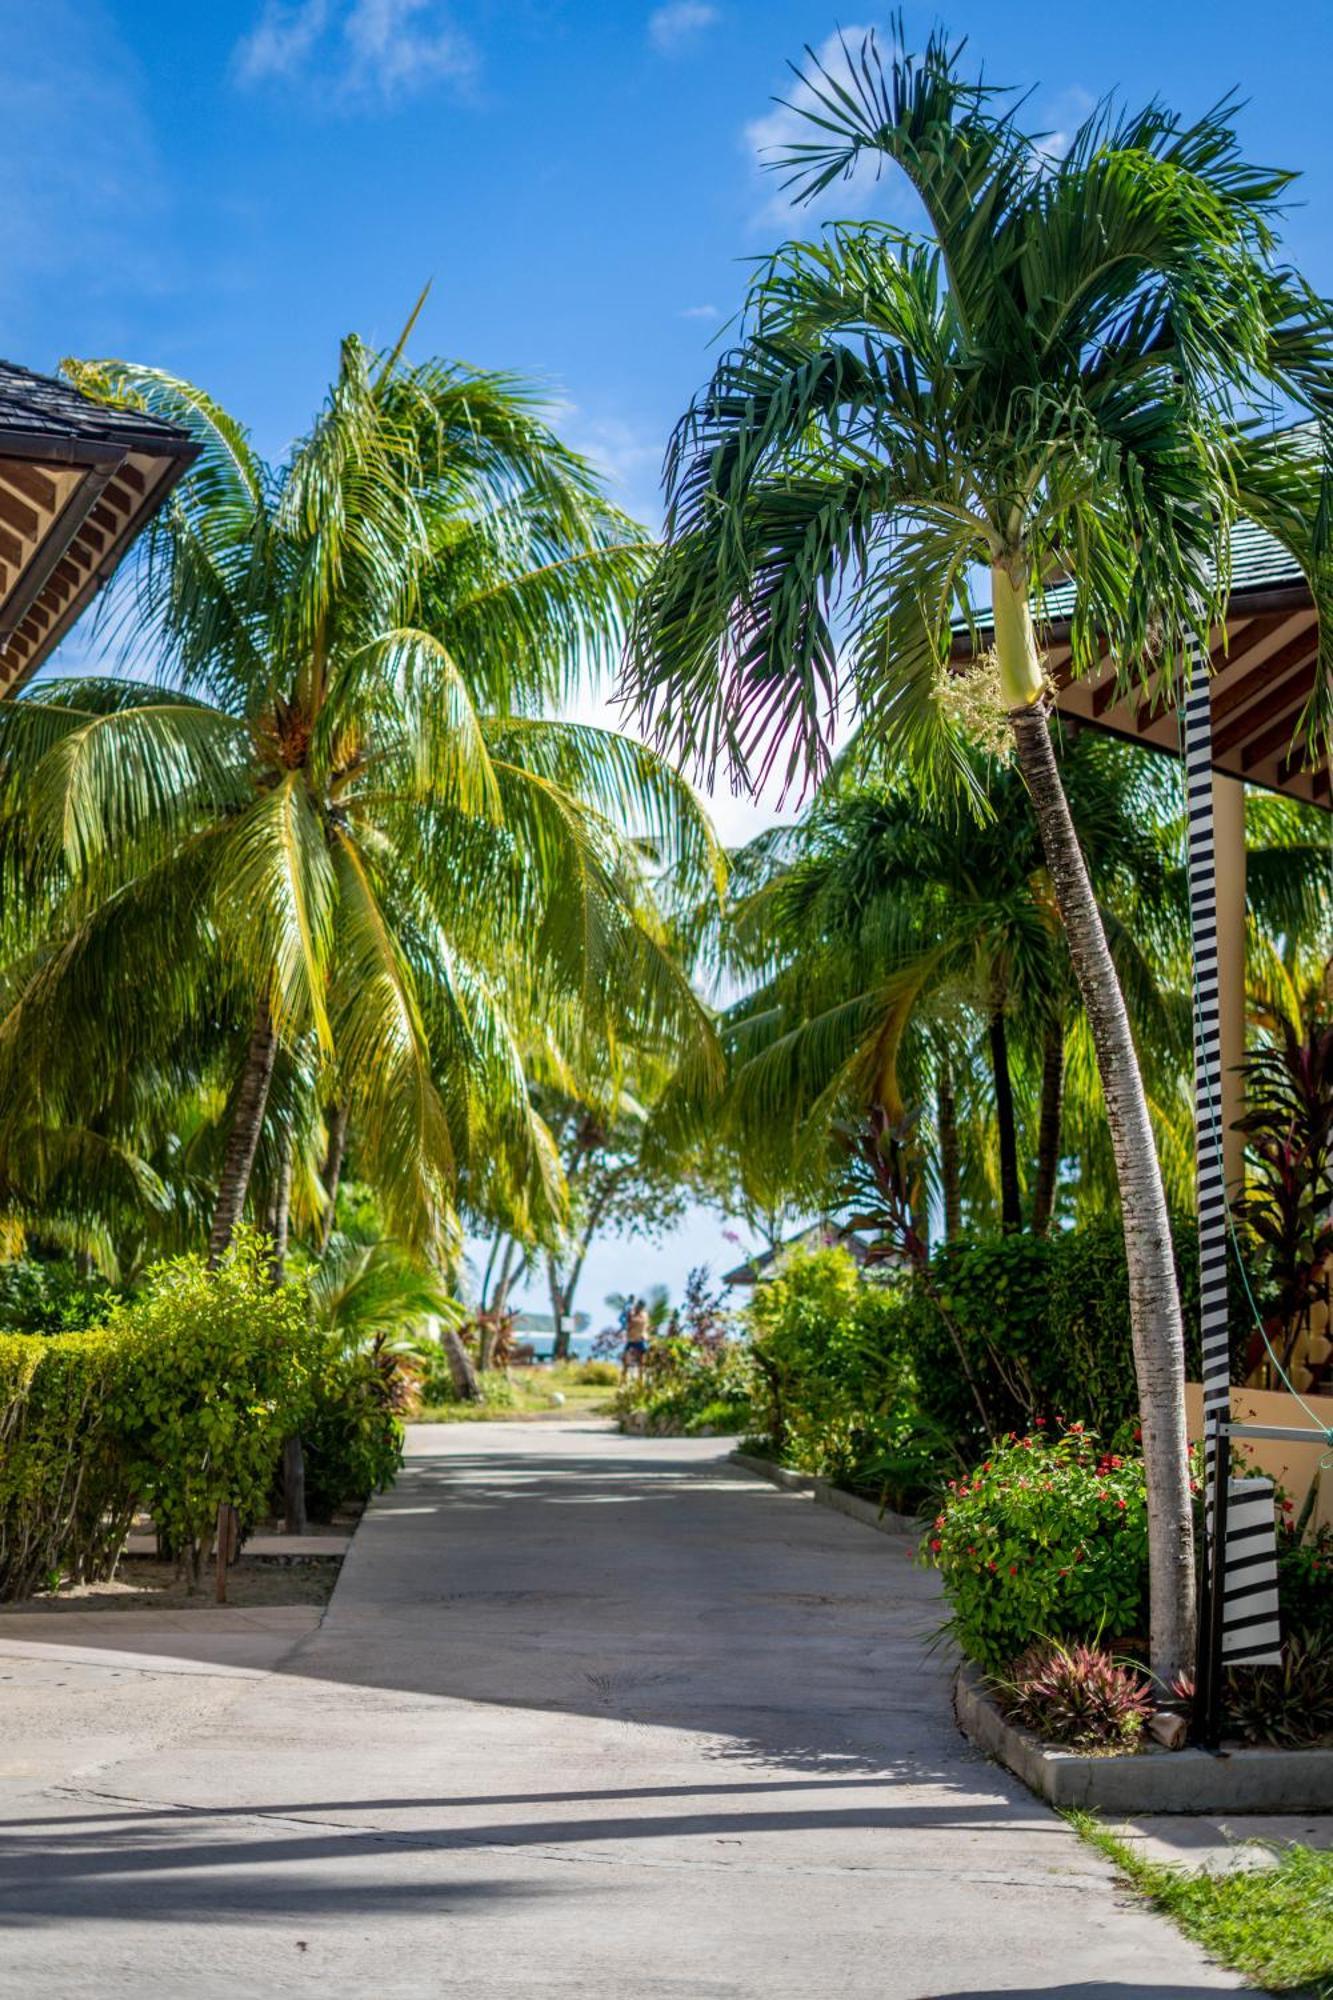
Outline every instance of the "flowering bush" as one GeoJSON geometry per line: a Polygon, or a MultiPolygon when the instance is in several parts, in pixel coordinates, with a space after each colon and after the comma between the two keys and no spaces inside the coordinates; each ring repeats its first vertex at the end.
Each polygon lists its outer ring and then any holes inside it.
{"type": "Polygon", "coordinates": [[[1304,1528],[1291,1520],[1291,1502],[1283,1501],[1278,1536],[1278,1584],[1282,1626],[1285,1631],[1302,1630],[1319,1639],[1333,1655],[1333,1527],[1304,1528]]]}
{"type": "Polygon", "coordinates": [[[955,1635],[967,1655],[989,1669],[1003,1668],[1036,1639],[1093,1640],[1141,1633],[1146,1627],[1147,1523],[1144,1472],[1141,1458],[1107,1451],[1080,1424],[1061,1431],[1009,1437],[968,1478],[949,1482],[948,1495],[922,1551],[941,1571],[955,1635]]]}
{"type": "Polygon", "coordinates": [[[1068,1646],[1052,1640],[1039,1640],[1024,1652],[1007,1675],[995,1679],[995,1687],[1008,1718],[1047,1741],[1076,1748],[1129,1748],[1135,1746],[1153,1706],[1148,1686],[1140,1672],[1096,1646],[1078,1642],[1068,1646]]]}

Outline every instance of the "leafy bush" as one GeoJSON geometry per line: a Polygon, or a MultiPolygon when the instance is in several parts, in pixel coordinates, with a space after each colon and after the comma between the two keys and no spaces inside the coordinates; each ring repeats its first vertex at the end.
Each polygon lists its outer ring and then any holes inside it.
{"type": "Polygon", "coordinates": [[[990,1670],[1002,1669],[1037,1638],[1092,1641],[1124,1638],[1146,1629],[1147,1523],[1143,1461],[1103,1451],[1092,1435],[1076,1425],[1064,1433],[1017,1436],[995,1446],[990,1457],[965,1480],[953,1481],[925,1551],[941,1570],[954,1633],[966,1654],[990,1670]]]}
{"type": "Polygon", "coordinates": [[[197,1569],[201,1551],[211,1536],[220,1502],[236,1505],[244,1524],[263,1514],[283,1439],[299,1428],[308,1402],[308,1383],[320,1350],[309,1326],[304,1292],[295,1281],[273,1288],[268,1247],[256,1234],[240,1231],[218,1270],[209,1271],[199,1256],[185,1256],[154,1267],[137,1302],[117,1307],[106,1328],[118,1351],[107,1409],[128,1461],[130,1479],[167,1546],[197,1569]]]}
{"type": "Polygon", "coordinates": [[[620,1419],[640,1413],[644,1428],[653,1434],[671,1435],[742,1431],[752,1422],[755,1381],[750,1353],[739,1343],[701,1344],[682,1334],[653,1344],[643,1378],[623,1382],[613,1406],[620,1419]]]}
{"type": "Polygon", "coordinates": [[[1152,1707],[1149,1689],[1140,1672],[1096,1646],[1077,1641],[1068,1646],[1045,1638],[1028,1647],[1006,1674],[992,1681],[1009,1719],[1046,1741],[1074,1748],[1131,1748],[1136,1745],[1152,1707]]]}
{"type": "Polygon", "coordinates": [[[116,1288],[99,1276],[89,1276],[79,1271],[72,1259],[64,1258],[48,1260],[24,1257],[0,1264],[0,1328],[16,1332],[46,1333],[94,1328],[105,1321],[117,1298],[116,1288]]]}
{"type": "Polygon", "coordinates": [[[620,1378],[620,1370],[614,1362],[602,1360],[590,1360],[581,1364],[576,1371],[575,1380],[580,1384],[587,1386],[616,1387],[620,1378]]]}
{"type": "MultiPolygon", "coordinates": [[[[905,1287],[901,1325],[903,1343],[913,1359],[921,1408],[971,1455],[984,1447],[988,1437],[1028,1428],[1040,1416],[1051,1426],[1061,1419],[1078,1420],[1108,1438],[1137,1416],[1126,1263],[1120,1223],[1107,1219],[1042,1238],[1023,1234],[960,1240],[936,1250],[927,1280],[913,1278],[905,1287]],[[969,1367],[961,1367],[956,1338],[961,1340],[969,1367]]],[[[1197,1370],[1198,1260],[1188,1253],[1176,1261],[1192,1367],[1197,1370]]],[[[1237,1374],[1243,1373],[1243,1331],[1250,1319],[1238,1277],[1233,1325],[1238,1329],[1237,1374]]],[[[1177,1242],[1190,1245],[1189,1224],[1176,1229],[1177,1242]]]]}
{"type": "Polygon", "coordinates": [[[756,1291],[746,1312],[761,1389],[761,1422],[784,1463],[899,1506],[912,1505],[937,1487],[948,1459],[948,1440],[942,1428],[919,1411],[913,1358],[904,1333],[904,1288],[864,1281],[848,1251],[834,1247],[794,1253],[756,1291]]]}
{"type": "Polygon", "coordinates": [[[1278,1534],[1278,1582],[1281,1622],[1284,1631],[1304,1631],[1320,1640],[1333,1658],[1333,1527],[1326,1525],[1315,1528],[1281,1525],[1278,1534]]]}
{"type": "Polygon", "coordinates": [[[110,1402],[123,1368],[122,1340],[111,1330],[60,1335],[0,1335],[0,1599],[25,1596],[67,1574],[80,1582],[110,1575],[135,1510],[137,1490],[117,1428],[110,1418],[110,1402]]]}
{"type": "Polygon", "coordinates": [[[391,1484],[403,1458],[403,1425],[395,1409],[392,1389],[372,1352],[341,1353],[331,1345],[314,1372],[301,1432],[305,1456],[307,1510],[314,1520],[329,1520],[341,1504],[362,1503],[391,1484]]]}

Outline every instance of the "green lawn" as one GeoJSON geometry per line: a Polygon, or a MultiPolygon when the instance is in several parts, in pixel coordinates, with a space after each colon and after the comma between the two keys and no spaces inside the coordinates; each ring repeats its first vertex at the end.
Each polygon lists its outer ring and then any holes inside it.
{"type": "Polygon", "coordinates": [[[1089,1814],[1073,1813],[1068,1816],[1080,1834],[1113,1862],[1122,1875],[1214,1958],[1274,1992],[1306,1992],[1321,2000],[1333,2000],[1333,1854],[1292,1844],[1281,1848],[1279,1864],[1212,1875],[1151,1862],[1089,1814]]]}
{"type": "Polygon", "coordinates": [[[596,1414],[609,1408],[615,1386],[608,1383],[589,1383],[579,1380],[582,1364],[568,1363],[539,1368],[515,1369],[507,1378],[502,1375],[486,1379],[483,1384],[486,1400],[480,1404],[449,1402],[423,1406],[417,1422],[469,1422],[517,1420],[555,1411],[551,1395],[558,1392],[565,1400],[561,1415],[596,1414]]]}

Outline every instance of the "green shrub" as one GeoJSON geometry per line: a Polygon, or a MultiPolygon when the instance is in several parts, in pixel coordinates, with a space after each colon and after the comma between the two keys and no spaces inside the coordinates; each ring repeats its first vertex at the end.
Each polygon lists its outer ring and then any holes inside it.
{"type": "Polygon", "coordinates": [[[1313,1746],[1333,1741],[1333,1652],[1325,1634],[1284,1625],[1280,1667],[1234,1667],[1225,1674],[1224,1705],[1227,1731],[1246,1742],[1286,1748],[1313,1746]]]}
{"type": "Polygon", "coordinates": [[[81,1272],[71,1258],[41,1259],[25,1256],[0,1264],[0,1327],[8,1331],[42,1333],[89,1329],[105,1322],[117,1298],[116,1288],[102,1277],[81,1272]]]}
{"type": "Polygon", "coordinates": [[[574,1378],[580,1385],[615,1387],[620,1380],[620,1370],[614,1362],[599,1360],[589,1360],[579,1365],[574,1378]]]}
{"type": "Polygon", "coordinates": [[[295,1281],[273,1288],[267,1245],[249,1231],[240,1233],[218,1269],[210,1272],[198,1255],[181,1257],[153,1268],[137,1301],[117,1307],[106,1328],[118,1351],[107,1408],[128,1461],[130,1478],[166,1545],[196,1568],[224,1500],[236,1506],[244,1524],[264,1514],[283,1439],[298,1429],[308,1404],[309,1379],[323,1340],[310,1331],[305,1293],[295,1281]]]}
{"type": "Polygon", "coordinates": [[[991,1671],[1004,1668],[1037,1639],[1099,1642],[1125,1639],[1146,1630],[1147,1522],[1144,1470],[1141,1459],[1104,1452],[1093,1436],[1079,1427],[1052,1436],[1042,1433],[1006,1440],[969,1478],[952,1482],[925,1550],[941,1571],[953,1630],[965,1654],[991,1671]]]}
{"type": "Polygon", "coordinates": [[[948,1457],[947,1433],[919,1409],[914,1362],[904,1325],[906,1301],[902,1284],[866,1282],[846,1249],[824,1248],[790,1254],[773,1277],[758,1286],[746,1311],[761,1388],[761,1420],[782,1462],[901,1507],[913,1505],[939,1485],[948,1457]]]}
{"type": "Polygon", "coordinates": [[[755,1374],[749,1350],[733,1341],[702,1342],[680,1335],[652,1343],[643,1377],[623,1382],[613,1405],[622,1421],[631,1415],[641,1416],[645,1430],[656,1435],[698,1434],[702,1430],[725,1433],[741,1432],[754,1421],[755,1374]]]}
{"type": "Polygon", "coordinates": [[[123,1369],[122,1340],[110,1329],[60,1335],[0,1335],[0,1599],[23,1597],[68,1575],[79,1581],[100,1579],[112,1572],[135,1508],[137,1487],[109,1408],[123,1369]]]}
{"type": "Polygon", "coordinates": [[[1291,1525],[1282,1525],[1278,1534],[1278,1580],[1281,1622],[1284,1631],[1304,1631],[1319,1639],[1333,1656],[1333,1526],[1306,1527],[1303,1532],[1291,1525]]]}
{"type": "Polygon", "coordinates": [[[362,1503],[391,1484],[403,1459],[403,1424],[395,1412],[382,1373],[371,1353],[341,1353],[330,1344],[313,1371],[301,1432],[305,1458],[307,1511],[314,1520],[329,1520],[341,1505],[362,1503]]]}
{"type": "MultiPolygon", "coordinates": [[[[904,1289],[901,1336],[913,1359],[921,1409],[973,1458],[991,1436],[1028,1428],[1036,1418],[1078,1420],[1108,1438],[1137,1417],[1138,1404],[1131,1337],[1127,1270],[1120,1222],[1112,1218],[1043,1237],[1020,1234],[961,1240],[939,1247],[931,1262],[929,1281],[909,1280],[904,1289]],[[961,1365],[954,1334],[961,1338],[969,1367],[961,1365]],[[986,1407],[983,1421],[976,1391],[986,1407]]],[[[1184,1253],[1176,1259],[1191,1367],[1197,1371],[1198,1278],[1191,1223],[1185,1222],[1174,1233],[1184,1253]]],[[[1249,1317],[1237,1279],[1237,1305],[1232,1317],[1241,1347],[1249,1317]]]]}

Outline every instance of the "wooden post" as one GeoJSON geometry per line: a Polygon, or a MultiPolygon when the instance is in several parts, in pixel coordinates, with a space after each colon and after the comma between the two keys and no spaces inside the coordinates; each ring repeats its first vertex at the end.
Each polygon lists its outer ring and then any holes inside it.
{"type": "Polygon", "coordinates": [[[217,1513],[216,1536],[215,1589],[216,1602],[223,1605],[227,1600],[227,1567],[232,1553],[233,1511],[226,1501],[219,1503],[217,1513]]]}

